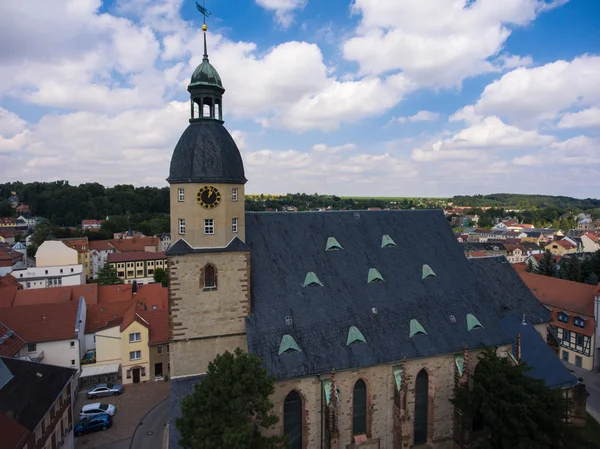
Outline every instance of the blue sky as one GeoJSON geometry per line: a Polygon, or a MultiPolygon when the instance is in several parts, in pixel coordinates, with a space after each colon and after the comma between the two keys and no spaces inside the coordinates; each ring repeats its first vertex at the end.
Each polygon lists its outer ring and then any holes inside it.
{"type": "MultiPolygon", "coordinates": [[[[600,187],[600,35],[595,18],[600,17],[600,2],[593,0],[420,0],[207,0],[209,56],[227,88],[224,99],[225,125],[241,148],[250,193],[321,192],[341,195],[438,196],[497,192],[540,193],[597,198],[600,187]]],[[[51,0],[35,5],[24,2],[5,2],[0,7],[0,180],[35,181],[67,179],[74,184],[96,180],[104,184],[166,185],[170,155],[188,120],[187,85],[202,56],[201,17],[191,0],[51,0]]]]}

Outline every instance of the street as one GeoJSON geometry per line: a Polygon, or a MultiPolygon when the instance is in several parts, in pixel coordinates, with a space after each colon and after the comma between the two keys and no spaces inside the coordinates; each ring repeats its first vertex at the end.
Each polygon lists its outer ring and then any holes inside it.
{"type": "Polygon", "coordinates": [[[564,363],[567,368],[572,371],[575,376],[579,378],[583,378],[587,390],[589,394],[587,401],[587,411],[593,416],[596,421],[600,422],[600,373],[593,371],[589,371],[578,368],[568,363],[564,363]]]}
{"type": "Polygon", "coordinates": [[[166,437],[165,433],[168,420],[169,404],[168,397],[150,411],[142,420],[136,429],[130,445],[130,449],[163,449],[166,441],[166,437]]]}

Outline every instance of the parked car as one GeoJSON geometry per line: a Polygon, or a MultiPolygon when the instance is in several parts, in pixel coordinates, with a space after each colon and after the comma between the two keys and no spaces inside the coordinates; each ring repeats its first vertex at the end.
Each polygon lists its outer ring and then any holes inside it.
{"type": "Polygon", "coordinates": [[[102,414],[106,413],[111,416],[115,416],[116,408],[114,405],[103,403],[92,403],[83,406],[80,412],[80,419],[88,418],[102,414]]]}
{"type": "Polygon", "coordinates": [[[80,423],[75,426],[74,433],[77,436],[102,430],[106,430],[112,426],[112,417],[107,414],[102,414],[90,418],[86,418],[80,421],[80,423]]]}
{"type": "Polygon", "coordinates": [[[103,384],[98,384],[88,390],[87,395],[88,399],[94,399],[98,397],[118,395],[122,394],[124,390],[122,384],[105,383],[103,384]]]}

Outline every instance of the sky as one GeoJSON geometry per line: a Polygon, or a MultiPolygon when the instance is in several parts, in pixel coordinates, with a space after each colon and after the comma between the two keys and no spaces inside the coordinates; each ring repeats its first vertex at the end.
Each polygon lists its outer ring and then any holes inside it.
{"type": "MultiPolygon", "coordinates": [[[[362,196],[447,196],[498,192],[600,197],[600,27],[600,1],[591,0],[206,0],[209,60],[219,72],[226,90],[223,100],[225,123],[241,151],[248,180],[245,192],[280,194],[298,192],[362,196]]],[[[193,0],[46,0],[42,1],[0,1],[0,182],[69,180],[72,184],[99,182],[108,186],[119,184],[166,186],[172,151],[189,121],[189,78],[202,58],[202,19],[193,0]]]]}

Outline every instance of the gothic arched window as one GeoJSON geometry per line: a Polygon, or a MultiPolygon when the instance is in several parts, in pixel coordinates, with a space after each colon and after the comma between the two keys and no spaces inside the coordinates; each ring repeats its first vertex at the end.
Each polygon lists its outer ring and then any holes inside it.
{"type": "Polygon", "coordinates": [[[366,434],[367,424],[367,388],[365,383],[361,378],[354,384],[353,397],[353,435],[357,435],[366,434]]]}
{"type": "Polygon", "coordinates": [[[284,401],[284,415],[283,420],[284,434],[288,436],[290,445],[289,446],[290,449],[303,449],[302,432],[302,418],[303,412],[302,399],[297,391],[293,390],[287,395],[284,401]]]}
{"type": "Polygon", "coordinates": [[[417,375],[415,389],[415,401],[414,424],[414,444],[423,444],[427,442],[428,430],[428,413],[429,391],[429,382],[428,375],[425,369],[422,369],[417,375]]]}
{"type": "Polygon", "coordinates": [[[216,270],[214,266],[209,264],[209,265],[205,266],[203,276],[204,283],[203,288],[206,289],[217,289],[217,277],[216,270]]]}

